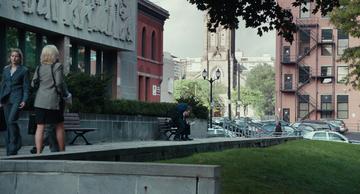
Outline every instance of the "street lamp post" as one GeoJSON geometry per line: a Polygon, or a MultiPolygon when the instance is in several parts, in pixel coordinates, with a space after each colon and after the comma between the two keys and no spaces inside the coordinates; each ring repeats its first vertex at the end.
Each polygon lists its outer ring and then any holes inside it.
{"type": "Polygon", "coordinates": [[[208,72],[207,74],[207,72],[205,68],[202,73],[202,75],[205,81],[206,79],[210,84],[210,128],[212,128],[212,123],[213,107],[213,101],[212,90],[212,86],[213,82],[219,79],[221,74],[220,70],[218,69],[217,68],[216,75],[216,79],[214,79],[210,76],[209,80],[207,77],[208,72]]]}

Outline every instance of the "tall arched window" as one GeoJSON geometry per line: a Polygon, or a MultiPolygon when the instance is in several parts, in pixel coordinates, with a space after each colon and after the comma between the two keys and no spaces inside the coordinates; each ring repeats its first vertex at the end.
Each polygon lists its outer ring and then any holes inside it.
{"type": "Polygon", "coordinates": [[[143,27],[142,34],[142,46],[141,50],[142,48],[141,52],[141,56],[144,57],[145,57],[146,47],[146,29],[147,28],[143,27]]]}
{"type": "Polygon", "coordinates": [[[151,45],[151,59],[154,60],[156,59],[156,44],[155,31],[152,32],[151,45]]]}

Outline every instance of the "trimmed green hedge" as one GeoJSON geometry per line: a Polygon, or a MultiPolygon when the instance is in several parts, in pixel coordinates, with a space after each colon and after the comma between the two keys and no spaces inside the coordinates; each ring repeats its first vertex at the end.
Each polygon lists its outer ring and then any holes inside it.
{"type": "Polygon", "coordinates": [[[107,102],[104,108],[103,113],[108,114],[132,115],[137,115],[156,116],[168,116],[168,112],[174,109],[175,109],[176,104],[174,103],[156,103],[144,102],[132,100],[113,100],[115,101],[111,101],[107,102]]]}
{"type": "MultiPolygon", "coordinates": [[[[73,105],[69,109],[70,112],[81,112],[86,113],[107,114],[132,115],[154,116],[163,117],[169,116],[169,113],[175,109],[177,103],[166,103],[144,102],[133,100],[110,100],[108,88],[109,87],[110,77],[102,75],[103,76],[95,76],[80,72],[71,73],[66,76],[66,82],[73,97],[73,105]]],[[[187,98],[181,98],[176,100],[179,102],[184,102],[192,106],[192,112],[190,116],[202,119],[208,119],[208,112],[207,108],[200,104],[200,102],[193,97],[189,97],[187,98]]],[[[33,104],[35,93],[31,92],[32,93],[25,110],[33,110],[33,104]]]]}

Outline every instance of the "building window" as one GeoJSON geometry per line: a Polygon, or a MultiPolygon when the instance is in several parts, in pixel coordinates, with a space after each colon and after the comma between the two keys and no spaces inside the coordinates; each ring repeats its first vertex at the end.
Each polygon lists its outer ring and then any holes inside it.
{"type": "Polygon", "coordinates": [[[340,119],[348,119],[348,95],[337,95],[337,118],[340,119]]]}
{"type": "Polygon", "coordinates": [[[329,42],[333,40],[332,31],[332,29],[322,29],[321,32],[321,40],[324,42],[329,42]]]}
{"type": "Polygon", "coordinates": [[[90,53],[90,75],[96,75],[96,67],[97,57],[96,50],[91,50],[90,53]]]}
{"type": "Polygon", "coordinates": [[[322,45],[321,48],[321,55],[324,56],[331,56],[332,54],[332,45],[322,45]]]}
{"type": "Polygon", "coordinates": [[[306,29],[303,29],[299,31],[299,40],[300,38],[299,47],[299,57],[309,54],[308,51],[309,53],[310,47],[310,30],[306,29]]]}
{"type": "Polygon", "coordinates": [[[283,54],[282,59],[284,63],[286,63],[290,62],[290,46],[283,46],[283,54]]]}
{"type": "Polygon", "coordinates": [[[210,45],[211,47],[215,47],[216,45],[216,34],[214,33],[210,33],[210,45]]]}
{"type": "Polygon", "coordinates": [[[344,52],[344,50],[348,48],[349,42],[349,38],[348,34],[341,30],[337,30],[338,35],[337,52],[338,55],[342,55],[344,52]]]}
{"type": "Polygon", "coordinates": [[[327,76],[332,76],[332,67],[330,66],[322,66],[321,69],[321,83],[325,84],[332,83],[332,78],[327,76]]]}
{"type": "Polygon", "coordinates": [[[308,66],[299,66],[299,81],[298,79],[299,83],[303,84],[306,83],[310,82],[309,81],[310,75],[310,67],[308,66]]]}
{"type": "Polygon", "coordinates": [[[36,58],[35,53],[36,55],[36,34],[31,32],[25,32],[25,51],[23,51],[25,54],[24,65],[26,65],[31,71],[32,72],[34,71],[36,66],[40,64],[36,64],[35,60],[36,58]]]}
{"type": "Polygon", "coordinates": [[[332,74],[332,67],[330,66],[322,66],[321,69],[321,76],[331,76],[332,74]]]}
{"type": "Polygon", "coordinates": [[[78,54],[77,58],[78,60],[78,64],[77,68],[78,68],[80,72],[85,72],[85,47],[83,46],[78,46],[78,50],[77,54],[78,54]]]}
{"type": "Polygon", "coordinates": [[[332,118],[332,109],[333,111],[332,102],[332,96],[330,95],[321,95],[321,118],[332,118]]]}
{"type": "Polygon", "coordinates": [[[9,53],[11,48],[17,48],[19,47],[19,43],[18,32],[17,28],[12,27],[8,27],[6,30],[6,41],[7,53],[9,53]]]}
{"type": "Polygon", "coordinates": [[[154,60],[156,59],[156,40],[155,33],[153,30],[152,34],[151,45],[151,50],[152,48],[151,53],[151,59],[154,60]]]}
{"type": "Polygon", "coordinates": [[[301,4],[300,9],[300,18],[309,18],[310,16],[310,12],[311,14],[310,9],[310,2],[308,1],[306,2],[304,3],[306,4],[301,4]],[[305,10],[306,8],[306,12],[305,10]]]}
{"type": "Polygon", "coordinates": [[[226,43],[226,30],[224,29],[222,29],[221,34],[221,40],[220,45],[224,47],[225,47],[226,43]]]}
{"type": "Polygon", "coordinates": [[[349,74],[348,66],[338,66],[337,69],[337,83],[345,83],[347,78],[348,72],[349,74]]]}
{"type": "Polygon", "coordinates": [[[299,106],[299,118],[302,119],[308,117],[309,109],[309,95],[300,95],[298,96],[299,106]]]}
{"type": "Polygon", "coordinates": [[[144,57],[146,56],[146,28],[144,27],[142,31],[142,38],[141,42],[142,40],[141,56],[144,57]]]}

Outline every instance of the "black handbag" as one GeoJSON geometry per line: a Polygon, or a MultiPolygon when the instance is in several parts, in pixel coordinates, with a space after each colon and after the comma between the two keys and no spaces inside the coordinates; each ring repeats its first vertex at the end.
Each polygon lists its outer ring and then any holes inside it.
{"type": "Polygon", "coordinates": [[[35,113],[29,113],[28,129],[28,134],[33,135],[36,133],[37,124],[36,123],[36,118],[35,113]]]}
{"type": "Polygon", "coordinates": [[[3,107],[0,107],[0,131],[6,131],[7,126],[6,128],[6,122],[5,118],[4,111],[3,107]]]}
{"type": "Polygon", "coordinates": [[[40,64],[36,69],[37,78],[34,80],[33,79],[34,86],[33,87],[33,91],[35,91],[35,92],[39,89],[40,83],[40,77],[39,76],[40,64]]]}

